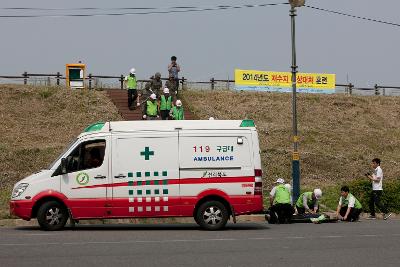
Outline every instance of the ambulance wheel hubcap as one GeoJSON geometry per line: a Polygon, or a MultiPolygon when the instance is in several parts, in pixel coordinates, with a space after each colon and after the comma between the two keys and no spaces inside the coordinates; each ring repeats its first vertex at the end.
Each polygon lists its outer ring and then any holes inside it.
{"type": "Polygon", "coordinates": [[[59,209],[59,208],[54,207],[50,209],[49,209],[46,215],[46,220],[49,225],[56,225],[60,223],[61,221],[62,215],[59,209]]]}
{"type": "Polygon", "coordinates": [[[215,206],[210,206],[212,207],[208,207],[204,212],[203,217],[205,223],[214,225],[217,224],[222,221],[222,212],[219,208],[215,206]]]}

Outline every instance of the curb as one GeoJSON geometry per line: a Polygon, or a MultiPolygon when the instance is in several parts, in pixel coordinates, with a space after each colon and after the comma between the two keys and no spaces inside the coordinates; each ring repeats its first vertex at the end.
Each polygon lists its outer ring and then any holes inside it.
{"type": "MultiPolygon", "coordinates": [[[[193,224],[197,224],[192,217],[172,217],[170,218],[149,218],[115,219],[104,219],[84,220],[80,220],[79,225],[107,225],[130,224],[193,224]]],[[[0,219],[0,227],[38,227],[37,219],[32,219],[31,221],[27,221],[20,219],[0,219]]],[[[253,222],[266,222],[264,214],[257,214],[255,215],[245,215],[237,216],[236,219],[238,223],[253,222]]],[[[393,213],[389,220],[400,220],[400,215],[393,213]]],[[[368,213],[362,213],[360,216],[361,219],[368,221],[368,213]]],[[[383,215],[377,215],[377,220],[383,220],[383,215]]],[[[332,216],[336,213],[324,213],[328,215],[332,216]]]]}
{"type": "MultiPolygon", "coordinates": [[[[107,225],[130,224],[180,224],[191,223],[195,224],[194,218],[190,217],[173,217],[169,218],[146,218],[124,219],[107,219],[83,220],[79,221],[79,225],[107,225]]],[[[27,221],[20,219],[0,219],[0,227],[34,227],[38,226],[37,220],[33,219],[29,221],[27,221]]],[[[237,222],[266,222],[264,215],[261,214],[257,215],[242,215],[236,217],[237,222]]]]}

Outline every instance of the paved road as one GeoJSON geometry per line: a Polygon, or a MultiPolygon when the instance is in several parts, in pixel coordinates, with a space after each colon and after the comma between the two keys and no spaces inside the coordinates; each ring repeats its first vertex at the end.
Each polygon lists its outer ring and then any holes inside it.
{"type": "Polygon", "coordinates": [[[363,221],[356,223],[335,223],[316,225],[310,224],[270,225],[262,223],[250,223],[230,224],[226,230],[216,232],[202,231],[194,224],[156,225],[127,225],[99,226],[84,225],[58,232],[44,232],[35,227],[0,228],[0,266],[140,266],[300,266],[400,266],[400,220],[378,221],[363,221]]]}

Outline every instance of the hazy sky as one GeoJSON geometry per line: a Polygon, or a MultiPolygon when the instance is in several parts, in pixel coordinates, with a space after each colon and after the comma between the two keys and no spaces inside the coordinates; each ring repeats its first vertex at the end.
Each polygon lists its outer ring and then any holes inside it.
{"type": "MultiPolygon", "coordinates": [[[[166,77],[170,55],[176,55],[182,68],[181,75],[190,80],[208,80],[212,77],[221,79],[232,78],[235,68],[275,71],[290,71],[291,59],[289,5],[184,13],[118,16],[39,18],[0,18],[0,56],[1,60],[0,75],[18,75],[25,71],[37,73],[64,72],[65,64],[81,60],[88,65],[88,73],[110,75],[125,74],[132,67],[136,67],[138,78],[146,78],[158,70],[166,77]]],[[[337,83],[347,83],[347,78],[358,86],[369,86],[376,84],[400,86],[398,71],[400,39],[400,27],[359,20],[302,7],[298,11],[297,22],[297,49],[299,72],[337,73],[337,83]]],[[[102,8],[139,7],[167,8],[177,6],[215,7],[219,5],[238,5],[288,2],[284,0],[227,0],[221,1],[167,0],[121,0],[117,1],[83,0],[0,0],[0,15],[55,14],[138,12],[134,10],[91,10],[87,11],[65,10],[30,11],[24,10],[7,10],[6,7],[67,8],[91,7],[102,8]]],[[[306,4],[396,23],[400,23],[400,0],[306,0],[306,4]]]]}

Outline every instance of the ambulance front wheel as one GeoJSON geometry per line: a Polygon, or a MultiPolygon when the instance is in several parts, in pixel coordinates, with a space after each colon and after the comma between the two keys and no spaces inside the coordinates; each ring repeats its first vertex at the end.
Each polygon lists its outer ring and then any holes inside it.
{"type": "Polygon", "coordinates": [[[65,225],[68,219],[69,215],[66,207],[60,203],[56,201],[49,201],[42,204],[39,209],[37,215],[37,219],[40,226],[43,230],[52,231],[61,230],[65,225]]]}
{"type": "Polygon", "coordinates": [[[197,211],[195,220],[203,229],[210,230],[218,230],[223,228],[226,224],[229,218],[229,214],[227,209],[221,202],[217,201],[207,201],[200,206],[197,211]]]}

